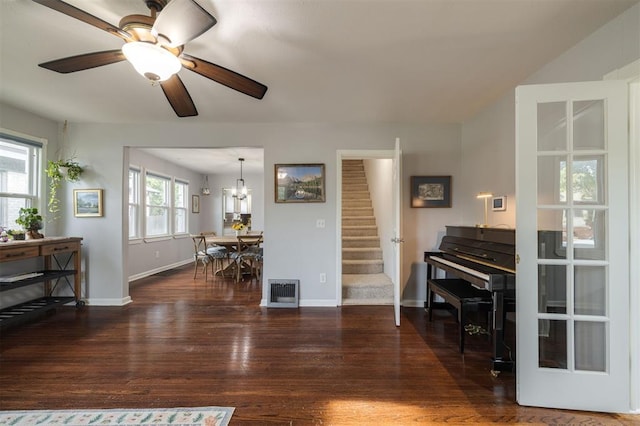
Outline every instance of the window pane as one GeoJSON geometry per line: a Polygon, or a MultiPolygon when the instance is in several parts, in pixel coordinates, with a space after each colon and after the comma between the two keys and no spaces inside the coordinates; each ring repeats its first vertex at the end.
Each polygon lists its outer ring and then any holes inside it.
{"type": "Polygon", "coordinates": [[[169,206],[169,199],[168,195],[169,183],[169,179],[149,174],[146,175],[146,193],[147,205],[152,206],[169,206]]]}
{"type": "Polygon", "coordinates": [[[605,149],[605,131],[604,100],[590,100],[588,101],[577,101],[573,102],[573,112],[574,116],[573,127],[573,140],[575,150],[586,149],[605,149]]]}
{"type": "Polygon", "coordinates": [[[138,221],[139,208],[135,205],[129,205],[129,238],[134,238],[139,236],[138,221]]]}
{"type": "Polygon", "coordinates": [[[38,174],[41,167],[41,148],[34,144],[24,143],[4,136],[0,141],[0,226],[9,229],[21,229],[15,222],[19,215],[20,208],[27,207],[38,207],[39,201],[39,189],[38,174]]]}
{"type": "Polygon", "coordinates": [[[141,220],[140,215],[140,171],[136,169],[129,169],[129,214],[128,218],[129,230],[129,238],[133,238],[140,237],[140,224],[141,220]]]}
{"type": "Polygon", "coordinates": [[[10,142],[0,141],[0,192],[19,194],[29,194],[29,155],[31,147],[25,146],[10,142]]]}
{"type": "Polygon", "coordinates": [[[538,104],[538,122],[537,126],[538,132],[538,151],[551,151],[566,150],[567,131],[566,108],[565,102],[551,102],[538,104]]]}
{"type": "Polygon", "coordinates": [[[538,319],[539,333],[539,367],[548,368],[552,368],[567,369],[567,322],[563,320],[558,320],[538,319]]]}
{"type": "Polygon", "coordinates": [[[138,204],[139,202],[139,186],[140,172],[136,170],[131,169],[129,172],[129,203],[133,203],[138,204]]]}
{"type": "Polygon", "coordinates": [[[185,209],[176,209],[175,218],[175,226],[174,233],[185,233],[187,232],[186,223],[187,214],[185,209]]]}
{"type": "Polygon", "coordinates": [[[175,207],[178,208],[186,208],[186,199],[187,185],[184,183],[180,182],[176,182],[175,187],[175,207]]]}
{"type": "Polygon", "coordinates": [[[577,265],[574,267],[575,273],[574,297],[575,313],[583,315],[598,315],[602,316],[606,315],[606,295],[607,285],[606,280],[607,274],[604,266],[597,266],[577,265]]]}
{"type": "Polygon", "coordinates": [[[564,209],[538,209],[538,259],[562,259],[566,258],[566,230],[567,224],[566,217],[567,211],[564,209]]]}
{"type": "Polygon", "coordinates": [[[576,156],[572,164],[572,184],[573,202],[593,204],[604,204],[604,195],[601,190],[604,186],[603,178],[605,173],[604,166],[604,156],[586,157],[580,157],[576,156]]]}
{"type": "Polygon", "coordinates": [[[167,235],[169,232],[169,211],[167,208],[151,207],[147,207],[146,222],[146,236],[154,236],[167,235]]]}
{"type": "Polygon", "coordinates": [[[575,321],[575,365],[577,370],[602,372],[606,371],[606,348],[607,340],[605,323],[597,322],[575,321]]]}
{"type": "Polygon", "coordinates": [[[147,204],[146,213],[146,236],[151,236],[168,235],[170,222],[169,205],[169,195],[170,179],[151,174],[146,174],[146,200],[147,204]]]}
{"type": "Polygon", "coordinates": [[[606,254],[606,247],[605,242],[607,237],[606,232],[607,229],[606,224],[607,210],[583,209],[574,209],[573,232],[574,258],[584,260],[605,260],[606,254]]]}
{"type": "Polygon", "coordinates": [[[538,191],[537,195],[538,205],[545,205],[562,203],[566,203],[567,186],[566,183],[566,156],[540,156],[538,159],[537,171],[538,181],[538,191]]]}
{"type": "Polygon", "coordinates": [[[543,313],[559,313],[563,314],[567,312],[567,284],[567,272],[566,265],[538,265],[538,312],[543,313]]]}

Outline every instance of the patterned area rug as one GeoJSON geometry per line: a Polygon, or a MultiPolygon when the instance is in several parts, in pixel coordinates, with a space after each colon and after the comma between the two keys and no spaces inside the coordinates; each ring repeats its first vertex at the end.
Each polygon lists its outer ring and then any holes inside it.
{"type": "Polygon", "coordinates": [[[227,426],[235,408],[227,407],[207,407],[170,408],[164,409],[124,409],[102,410],[41,410],[19,411],[0,411],[0,425],[22,426],[47,425],[66,425],[70,426],[83,425],[153,425],[158,426],[169,425],[192,426],[227,426]]]}

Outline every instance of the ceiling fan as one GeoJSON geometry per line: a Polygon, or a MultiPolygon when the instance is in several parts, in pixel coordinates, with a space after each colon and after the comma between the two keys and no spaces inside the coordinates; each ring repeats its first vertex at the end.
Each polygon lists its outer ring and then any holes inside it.
{"type": "Polygon", "coordinates": [[[258,99],[262,99],[267,90],[266,86],[256,81],[223,67],[189,55],[183,52],[184,45],[207,31],[218,21],[193,0],[142,0],[150,10],[150,16],[136,14],[124,16],[117,27],[67,3],[60,0],[32,0],[35,2],[105,31],[125,41],[122,49],[112,50],[83,54],[42,63],[38,66],[61,73],[70,73],[128,60],[141,75],[155,83],[159,83],[167,99],[177,115],[183,117],[196,116],[198,113],[191,97],[177,73],[183,67],[228,87],[258,99]]]}

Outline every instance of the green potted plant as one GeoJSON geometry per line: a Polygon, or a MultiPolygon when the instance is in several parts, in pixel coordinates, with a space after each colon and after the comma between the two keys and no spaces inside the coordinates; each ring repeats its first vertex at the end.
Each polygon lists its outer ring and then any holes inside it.
{"type": "Polygon", "coordinates": [[[37,208],[21,208],[19,211],[19,216],[15,222],[23,227],[25,231],[27,239],[35,239],[44,237],[41,233],[37,232],[42,228],[42,224],[43,218],[39,213],[37,208]]]}
{"type": "Polygon", "coordinates": [[[49,179],[49,189],[48,210],[52,213],[57,213],[59,210],[59,200],[57,196],[58,190],[63,179],[69,182],[74,182],[79,180],[84,170],[77,162],[72,159],[63,160],[49,161],[46,169],[46,173],[49,179]]]}

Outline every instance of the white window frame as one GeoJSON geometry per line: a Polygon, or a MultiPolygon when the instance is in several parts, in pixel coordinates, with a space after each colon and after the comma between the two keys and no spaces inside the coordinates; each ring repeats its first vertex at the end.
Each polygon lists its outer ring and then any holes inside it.
{"type": "MultiPolygon", "coordinates": [[[[23,199],[26,207],[38,208],[40,212],[45,213],[42,209],[42,197],[44,160],[46,157],[46,148],[47,140],[1,128],[0,129],[0,139],[7,143],[29,149],[29,156],[32,160],[28,162],[27,172],[28,176],[27,193],[16,193],[5,191],[0,186],[0,199],[8,200],[11,199],[23,199]]],[[[14,223],[0,223],[0,225],[12,230],[18,226],[14,223]]]]}

